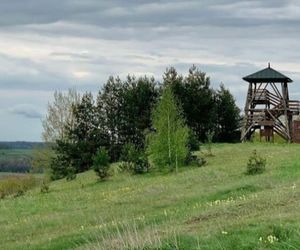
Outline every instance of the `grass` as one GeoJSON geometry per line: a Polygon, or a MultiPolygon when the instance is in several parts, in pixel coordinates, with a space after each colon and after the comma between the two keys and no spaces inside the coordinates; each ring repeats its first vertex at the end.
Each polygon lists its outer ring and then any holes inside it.
{"type": "Polygon", "coordinates": [[[0,200],[0,249],[7,249],[300,249],[300,153],[300,145],[289,144],[246,143],[244,144],[217,144],[212,146],[213,157],[207,158],[208,164],[201,168],[184,168],[177,174],[162,174],[154,173],[137,176],[119,174],[104,182],[98,182],[96,175],[91,171],[81,174],[73,181],[60,180],[50,184],[50,192],[45,194],[36,189],[29,191],[24,195],[16,198],[10,197],[0,200]],[[247,160],[254,149],[267,159],[266,171],[262,174],[253,176],[245,175],[247,160]]]}

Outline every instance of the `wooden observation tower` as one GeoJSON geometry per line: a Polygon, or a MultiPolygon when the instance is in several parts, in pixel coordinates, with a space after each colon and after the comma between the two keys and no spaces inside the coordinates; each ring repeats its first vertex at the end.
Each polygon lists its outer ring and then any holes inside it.
{"type": "Polygon", "coordinates": [[[288,84],[292,82],[290,78],[271,68],[270,63],[267,68],[242,78],[249,83],[249,84],[245,107],[245,114],[243,128],[241,136],[241,141],[249,140],[256,129],[260,129],[260,139],[264,136],[266,141],[274,141],[274,132],[289,142],[293,141],[293,115],[299,115],[299,101],[291,100],[289,99],[288,84]]]}

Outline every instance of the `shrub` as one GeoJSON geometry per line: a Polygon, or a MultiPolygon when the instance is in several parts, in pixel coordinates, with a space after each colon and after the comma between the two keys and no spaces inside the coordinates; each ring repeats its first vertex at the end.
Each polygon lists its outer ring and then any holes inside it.
{"type": "Polygon", "coordinates": [[[139,153],[134,144],[130,143],[126,143],[128,144],[125,144],[123,148],[122,147],[121,158],[120,156],[121,161],[128,162],[134,162],[138,159],[139,155],[139,153]]]}
{"type": "Polygon", "coordinates": [[[126,143],[122,150],[121,159],[123,162],[121,166],[122,170],[132,172],[135,174],[140,174],[148,171],[149,169],[149,165],[148,160],[146,154],[142,150],[138,150],[135,146],[134,144],[130,143],[127,144],[126,143]]]}
{"type": "Polygon", "coordinates": [[[134,169],[133,169],[135,174],[141,174],[149,171],[149,167],[150,167],[147,156],[146,155],[143,151],[142,154],[141,152],[138,158],[134,164],[134,169]]]}
{"type": "Polygon", "coordinates": [[[72,180],[76,179],[77,175],[76,177],[76,172],[74,168],[70,166],[67,168],[67,172],[66,179],[68,181],[72,181],[72,180]]]}
{"type": "Polygon", "coordinates": [[[93,168],[94,170],[101,180],[105,180],[108,176],[110,163],[109,165],[109,156],[107,151],[105,148],[101,147],[96,154],[93,159],[93,168]]]}
{"type": "Polygon", "coordinates": [[[188,140],[188,145],[189,151],[198,151],[200,148],[200,144],[198,140],[196,135],[195,134],[192,130],[189,131],[188,140]]]}
{"type": "Polygon", "coordinates": [[[254,150],[252,154],[249,158],[247,165],[247,167],[246,174],[251,175],[260,174],[264,172],[265,170],[266,163],[266,159],[262,157],[257,154],[256,150],[254,150]]]}
{"type": "Polygon", "coordinates": [[[204,166],[207,162],[204,156],[199,156],[190,154],[186,161],[186,164],[189,165],[194,165],[198,167],[200,167],[204,166]]]}
{"type": "Polygon", "coordinates": [[[40,189],[41,193],[48,193],[49,191],[49,185],[48,184],[44,179],[41,186],[41,191],[40,189]]]}

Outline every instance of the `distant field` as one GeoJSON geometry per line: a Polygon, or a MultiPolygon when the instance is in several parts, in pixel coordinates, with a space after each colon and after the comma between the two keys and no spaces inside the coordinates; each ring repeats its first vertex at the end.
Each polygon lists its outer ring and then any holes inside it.
{"type": "Polygon", "coordinates": [[[33,149],[0,149],[0,160],[3,160],[19,158],[27,158],[31,156],[32,150],[33,149]]]}
{"type": "Polygon", "coordinates": [[[0,200],[0,249],[153,249],[203,249],[207,250],[276,249],[296,250],[300,248],[300,145],[288,144],[246,143],[242,144],[217,144],[212,146],[213,157],[208,157],[206,166],[199,168],[184,168],[177,174],[163,174],[155,173],[133,176],[123,173],[118,174],[101,184],[92,170],[81,174],[73,181],[62,180],[51,183],[49,193],[41,193],[39,188],[32,190],[17,198],[9,197],[0,200]],[[246,164],[249,156],[254,149],[267,159],[266,173],[250,176],[245,175],[246,164]]]}
{"type": "Polygon", "coordinates": [[[0,172],[25,172],[29,170],[31,163],[30,164],[31,160],[32,149],[0,149],[0,172]]]}

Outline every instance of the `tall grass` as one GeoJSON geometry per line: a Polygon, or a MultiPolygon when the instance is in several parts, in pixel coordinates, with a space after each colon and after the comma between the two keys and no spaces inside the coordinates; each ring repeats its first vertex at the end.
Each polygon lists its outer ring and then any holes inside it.
{"type": "Polygon", "coordinates": [[[5,178],[0,181],[0,198],[2,199],[7,196],[13,195],[14,196],[18,196],[22,195],[28,190],[38,185],[39,181],[37,178],[32,175],[13,175],[5,178]]]}
{"type": "Polygon", "coordinates": [[[117,223],[112,226],[114,227],[101,227],[101,229],[92,241],[86,239],[87,244],[83,248],[92,250],[95,249],[105,250],[109,249],[112,250],[135,249],[179,249],[178,236],[176,232],[164,227],[159,227],[155,224],[151,225],[147,225],[144,223],[136,223],[135,221],[131,222],[127,221],[128,222],[117,223]]]}

